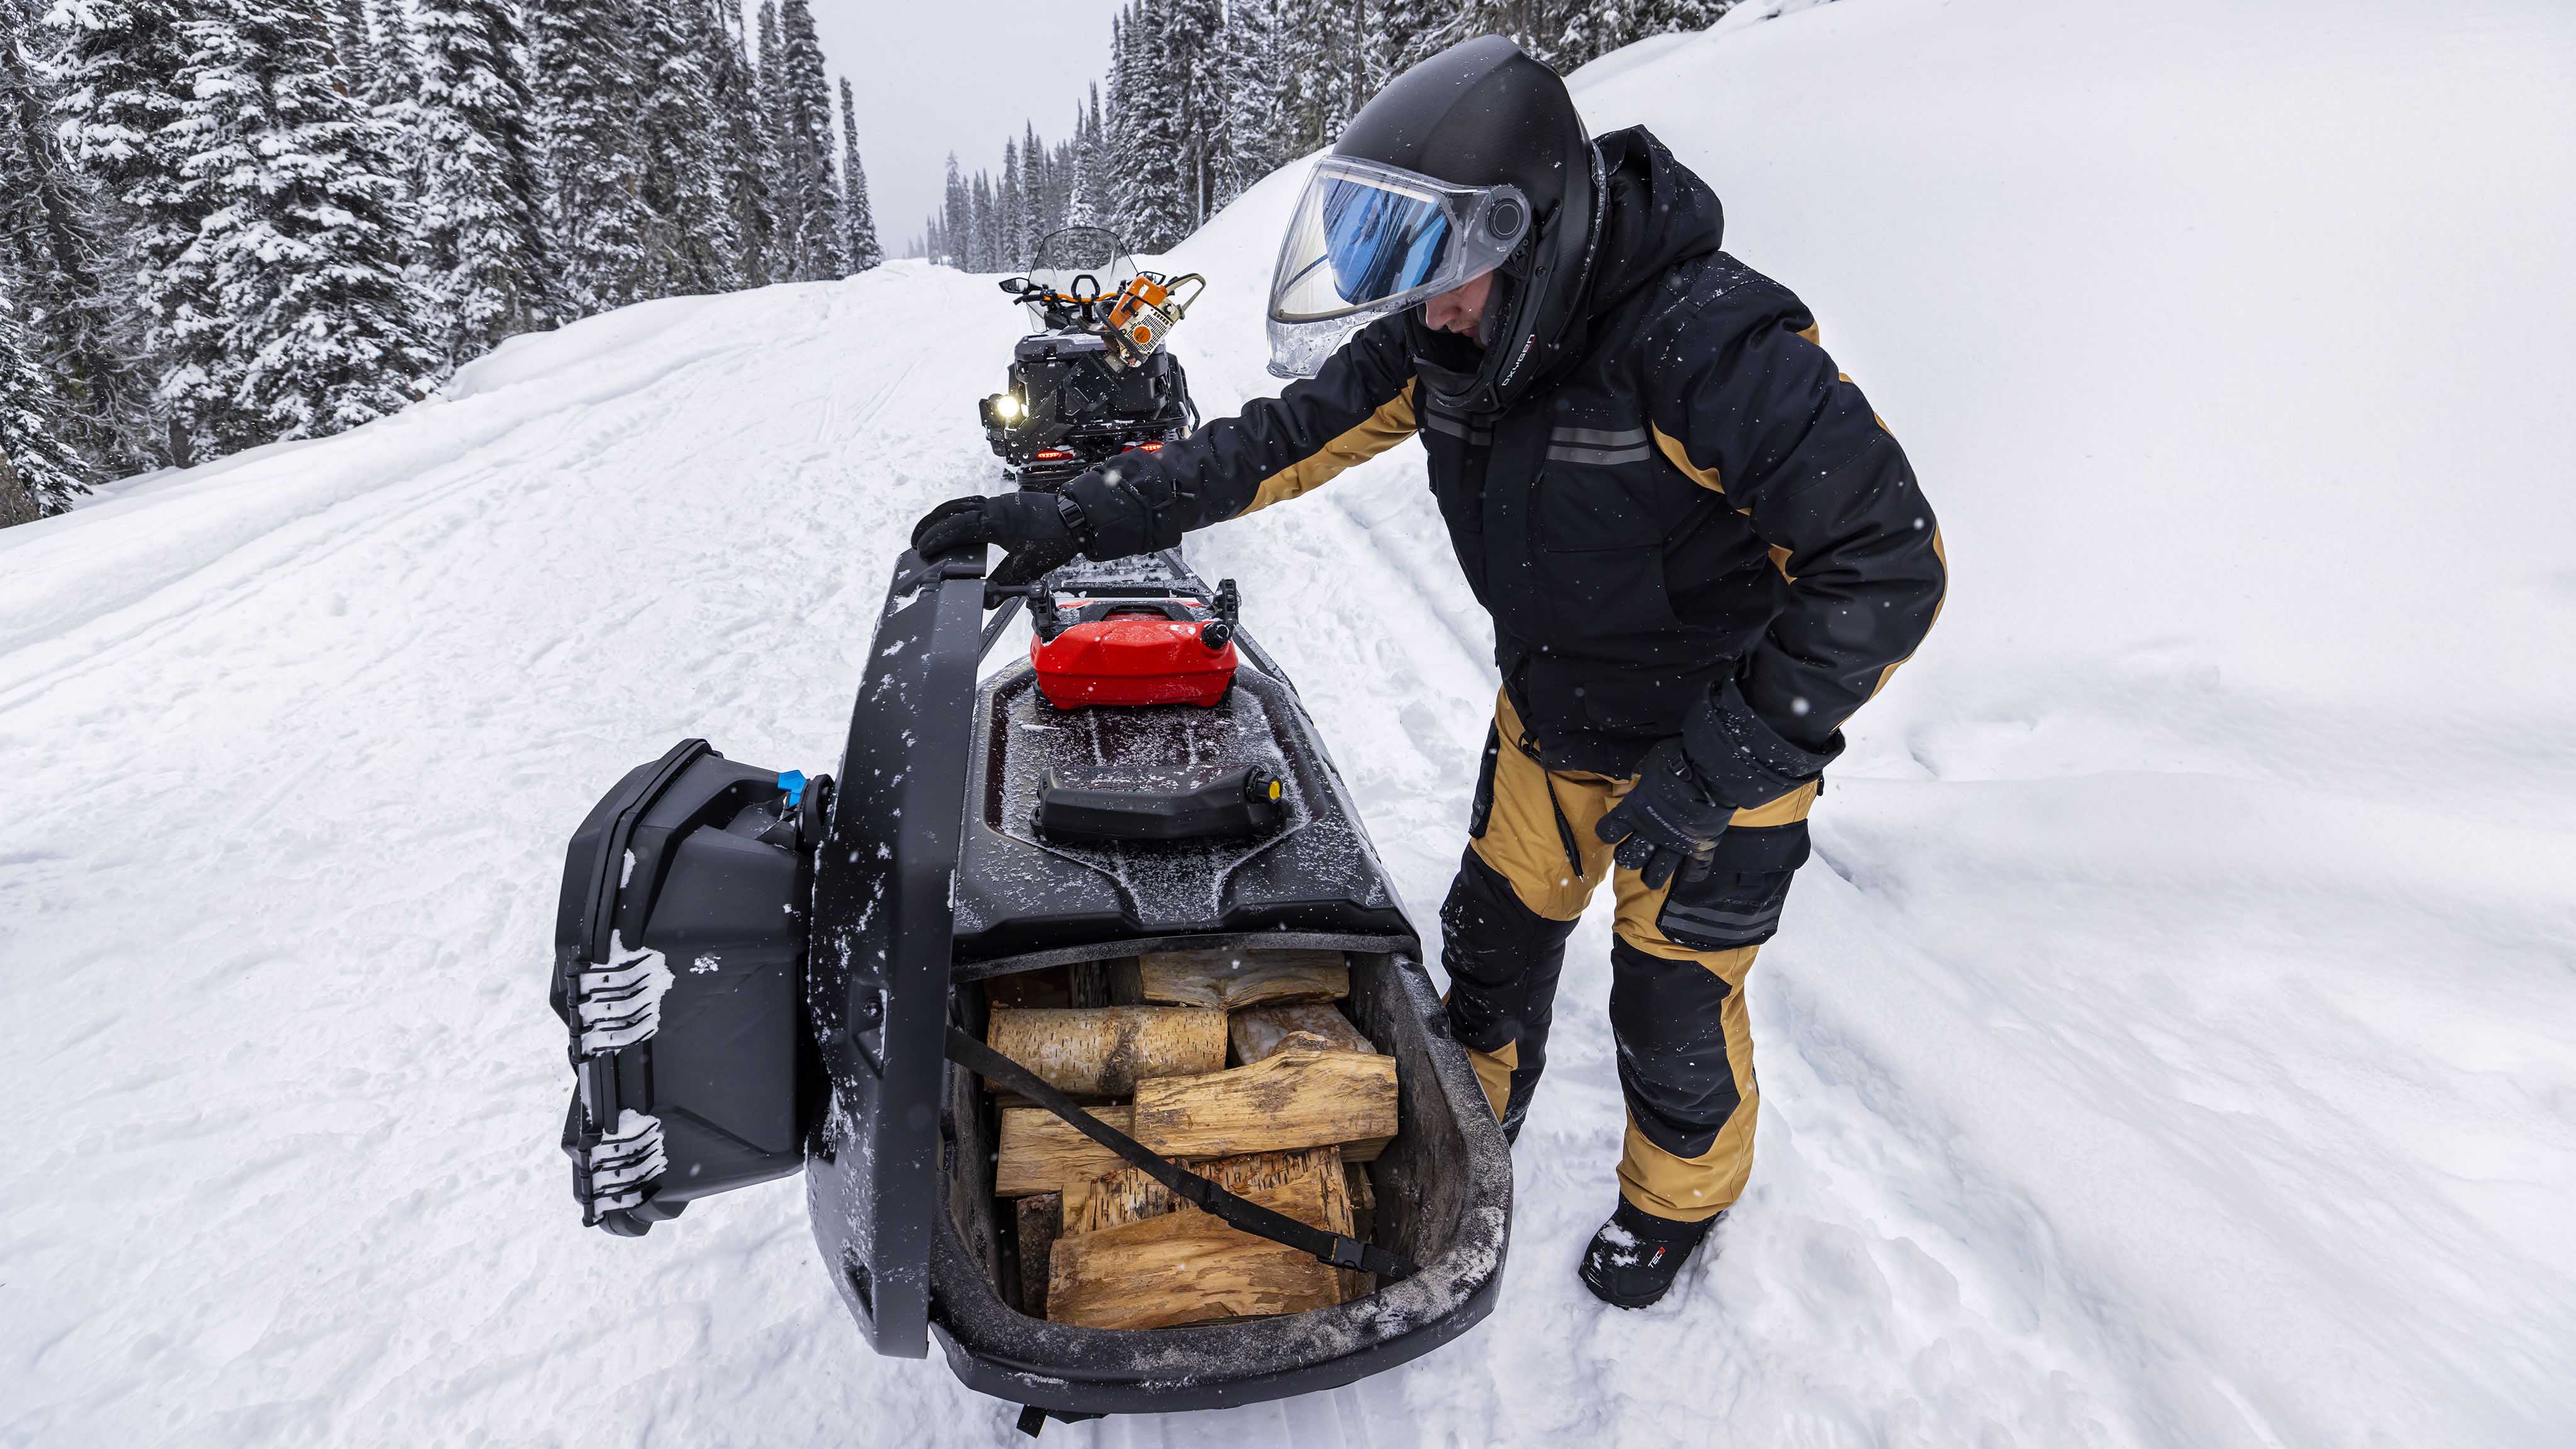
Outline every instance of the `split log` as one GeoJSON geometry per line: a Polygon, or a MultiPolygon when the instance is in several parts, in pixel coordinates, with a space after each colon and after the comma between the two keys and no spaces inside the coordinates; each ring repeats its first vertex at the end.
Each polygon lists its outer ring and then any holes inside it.
{"type": "Polygon", "coordinates": [[[1274,1002],[1316,1002],[1342,999],[1350,993],[1349,969],[1342,953],[1327,951],[1198,951],[1147,953],[1140,958],[1139,979],[1144,1001],[1231,1009],[1274,1002]]]}
{"type": "MultiPolygon", "coordinates": [[[[1184,1209],[1084,1235],[1059,1238],[1053,1250],[1048,1297],[1049,1317],[1054,1321],[1098,1328],[1141,1329],[1301,1312],[1338,1304],[1343,1290],[1339,1270],[1300,1251],[1240,1232],[1196,1208],[1184,1209]]],[[[1312,1177],[1245,1195],[1263,1206],[1309,1222],[1328,1212],[1312,1177]]]]}
{"type": "MultiPolygon", "coordinates": [[[[1124,1169],[1125,1161],[1042,1108],[1011,1108],[1001,1111],[994,1192],[1000,1197],[1013,1198],[1053,1192],[1124,1169]]],[[[1110,1126],[1125,1132],[1130,1127],[1132,1111],[1128,1106],[1102,1106],[1092,1113],[1110,1126]]]]}
{"type": "Polygon", "coordinates": [[[1392,1058],[1363,1053],[1290,1049],[1245,1066],[1192,1078],[1147,1080],[1136,1087],[1131,1135],[1146,1147],[1168,1157],[1217,1157],[1345,1143],[1345,1160],[1371,1160],[1398,1129],[1397,1069],[1392,1058]]]}
{"type": "MultiPolygon", "coordinates": [[[[1351,1232],[1351,1205],[1338,1148],[1322,1147],[1287,1152],[1256,1154],[1190,1164],[1193,1171],[1246,1198],[1270,1188],[1311,1180],[1326,1211],[1312,1225],[1347,1234],[1351,1232]]],[[[1176,1211],[1181,1201],[1143,1171],[1129,1167],[1098,1179],[1067,1185],[1064,1194],[1064,1237],[1100,1231],[1176,1211]]]]}
{"type": "Polygon", "coordinates": [[[1183,1077],[1218,1071],[1226,1065],[1226,1017],[1220,1012],[1188,1007],[1101,1007],[1059,1010],[994,1010],[986,1039],[991,1047],[1068,1094],[1113,1097],[1128,1095],[1141,1079],[1183,1077]]]}
{"type": "Polygon", "coordinates": [[[1277,1053],[1292,1035],[1303,1033],[1322,1038],[1325,1048],[1374,1054],[1374,1044],[1337,1009],[1326,1003],[1263,1006],[1234,1012],[1229,1019],[1229,1034],[1236,1065],[1247,1065],[1277,1053]]]}
{"type": "Polygon", "coordinates": [[[1016,1222],[1021,1311],[1031,1317],[1044,1318],[1053,1243],[1061,1236],[1062,1200],[1059,1194],[1050,1193],[1021,1198],[1016,1205],[1016,1222]]]}
{"type": "Polygon", "coordinates": [[[1111,1005],[1140,1005],[1146,1003],[1142,993],[1140,960],[1135,956],[1125,956],[1109,962],[1110,972],[1109,985],[1111,1005]]]}
{"type": "Polygon", "coordinates": [[[1075,1008],[1097,1008],[1112,1005],[1110,988],[1111,963],[1103,961],[1077,962],[1069,967],[1070,1005],[1075,1008]]]}

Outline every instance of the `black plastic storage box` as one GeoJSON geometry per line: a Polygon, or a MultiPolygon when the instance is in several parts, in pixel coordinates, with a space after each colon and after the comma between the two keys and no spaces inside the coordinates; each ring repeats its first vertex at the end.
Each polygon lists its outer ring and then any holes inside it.
{"type": "MultiPolygon", "coordinates": [[[[1292,686],[1254,642],[1237,635],[1247,661],[1220,705],[1054,711],[1022,661],[976,677],[992,638],[981,561],[899,561],[852,720],[838,785],[734,765],[693,741],[629,775],[587,819],[569,851],[555,975],[578,1084],[565,1139],[586,1221],[640,1233],[697,1197],[804,1167],[817,1247],[864,1335],[879,1353],[922,1357],[935,1334],[961,1381],[1013,1403],[1066,1416],[1219,1407],[1335,1387],[1413,1358],[1464,1332],[1491,1310],[1508,1242],[1511,1176],[1505,1143],[1420,963],[1419,943],[1292,686]],[[1343,1305],[1280,1317],[1151,1330],[1088,1329],[1027,1316],[1017,1304],[1013,1230],[992,1194],[997,1121],[974,1076],[945,1059],[947,1030],[983,1035],[986,982],[1018,972],[1168,949],[1338,949],[1353,966],[1347,1015],[1399,1068],[1398,1134],[1367,1167],[1378,1206],[1372,1238],[1419,1269],[1343,1305]],[[1140,769],[1264,770],[1282,780],[1281,819],[1258,835],[1193,842],[1054,839],[1038,829],[1037,799],[1058,767],[1126,762],[1140,769]],[[656,989],[649,1013],[618,995],[639,977],[656,989]],[[638,949],[655,953],[666,978],[618,965],[638,949]]],[[[1163,555],[1060,573],[1049,585],[1082,598],[1211,598],[1175,556],[1163,555]]]]}

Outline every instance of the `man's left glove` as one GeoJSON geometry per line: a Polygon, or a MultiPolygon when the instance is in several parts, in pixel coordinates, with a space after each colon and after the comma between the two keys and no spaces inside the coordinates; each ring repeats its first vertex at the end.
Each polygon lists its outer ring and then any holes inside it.
{"type": "Polygon", "coordinates": [[[1079,553],[1079,509],[1056,493],[1016,491],[1000,495],[965,497],[944,502],[918,522],[911,536],[914,549],[926,560],[975,544],[1000,545],[1009,555],[988,574],[992,583],[1013,586],[1031,583],[1071,561],[1079,553]]]}
{"type": "Polygon", "coordinates": [[[1639,871],[1644,885],[1650,890],[1663,887],[1685,863],[1690,867],[1684,879],[1697,880],[1707,873],[1716,843],[1727,827],[1734,809],[1712,798],[1679,737],[1657,743],[1642,761],[1638,783],[1596,824],[1595,833],[1602,841],[1616,843],[1614,858],[1618,866],[1639,871]]]}

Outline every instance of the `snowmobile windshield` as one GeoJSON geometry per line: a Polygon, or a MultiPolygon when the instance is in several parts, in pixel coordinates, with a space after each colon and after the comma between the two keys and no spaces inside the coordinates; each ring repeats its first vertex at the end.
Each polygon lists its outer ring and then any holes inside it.
{"type": "Polygon", "coordinates": [[[1307,376],[1359,326],[1456,288],[1500,266],[1529,230],[1529,205],[1515,186],[1460,187],[1421,174],[1347,157],[1328,156],[1317,164],[1290,222],[1275,272],[1268,311],[1276,374],[1307,376]]]}

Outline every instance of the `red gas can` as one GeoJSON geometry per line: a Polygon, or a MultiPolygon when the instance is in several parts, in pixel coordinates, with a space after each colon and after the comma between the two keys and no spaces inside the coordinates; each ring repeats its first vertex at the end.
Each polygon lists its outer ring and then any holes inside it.
{"type": "Polygon", "coordinates": [[[1031,639],[1030,656],[1042,695],[1057,708],[1170,704],[1217,705],[1225,695],[1239,661],[1230,626],[1191,601],[1088,603],[1071,611],[1075,619],[1049,637],[1043,628],[1031,639]]]}

